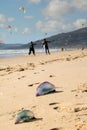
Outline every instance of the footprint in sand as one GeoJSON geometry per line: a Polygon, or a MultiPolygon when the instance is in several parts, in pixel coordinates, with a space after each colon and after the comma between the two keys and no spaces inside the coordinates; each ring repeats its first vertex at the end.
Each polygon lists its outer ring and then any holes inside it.
{"type": "Polygon", "coordinates": [[[87,106],[79,106],[81,107],[76,107],[74,108],[74,112],[85,111],[87,111],[87,106]]]}
{"type": "MultiPolygon", "coordinates": [[[[34,72],[34,74],[40,74],[40,72],[34,72]]],[[[40,71],[44,71],[46,70],[42,70],[40,71]]]]}
{"type": "Polygon", "coordinates": [[[66,58],[66,61],[71,61],[71,58],[66,58]]]}
{"type": "Polygon", "coordinates": [[[44,65],[45,63],[44,62],[40,62],[40,65],[44,65]]]}
{"type": "Polygon", "coordinates": [[[75,96],[78,96],[79,93],[86,93],[87,91],[87,83],[82,83],[84,84],[80,84],[77,88],[78,89],[71,90],[71,92],[76,93],[75,96]]]}
{"type": "Polygon", "coordinates": [[[7,67],[6,70],[6,72],[8,72],[12,70],[14,68],[10,67],[7,67]]]}
{"type": "MultiPolygon", "coordinates": [[[[64,105],[64,106],[59,104],[58,106],[53,107],[53,109],[57,110],[59,112],[65,112],[70,113],[74,113],[82,111],[87,111],[87,105],[86,104],[78,105],[64,105]]],[[[55,105],[55,104],[54,103],[54,105],[55,105]]]]}
{"type": "Polygon", "coordinates": [[[44,71],[46,70],[42,70],[40,71],[44,71]]]}
{"type": "Polygon", "coordinates": [[[25,78],[27,76],[22,76],[17,79],[20,79],[25,78]]]}
{"type": "Polygon", "coordinates": [[[55,105],[60,103],[57,102],[52,102],[54,103],[49,103],[49,105],[55,105]]]}
{"type": "Polygon", "coordinates": [[[54,75],[49,75],[50,78],[55,77],[54,75]]]}
{"type": "Polygon", "coordinates": [[[65,128],[59,127],[61,128],[53,128],[49,130],[70,130],[65,128]]]}
{"type": "Polygon", "coordinates": [[[26,69],[22,68],[20,68],[18,69],[19,73],[20,71],[24,71],[26,69]]]}
{"type": "Polygon", "coordinates": [[[59,130],[59,128],[51,128],[53,129],[49,129],[52,130],[59,130]]]}
{"type": "Polygon", "coordinates": [[[57,112],[62,114],[61,120],[65,122],[65,121],[69,120],[67,121],[72,122],[72,120],[79,121],[83,120],[81,121],[86,122],[87,121],[86,118],[83,118],[85,116],[86,117],[87,113],[86,115],[87,111],[87,104],[76,104],[70,105],[72,104],[68,105],[64,105],[60,104],[59,105],[53,106],[53,109],[57,111],[57,112]]]}
{"type": "Polygon", "coordinates": [[[7,74],[1,74],[0,76],[5,76],[7,74]]]}
{"type": "Polygon", "coordinates": [[[87,124],[79,124],[75,125],[76,129],[77,130],[87,130],[87,124]]]}
{"type": "Polygon", "coordinates": [[[39,74],[39,72],[34,72],[34,74],[39,74]]]}
{"type": "Polygon", "coordinates": [[[37,82],[33,84],[29,84],[28,87],[31,87],[40,83],[41,82],[37,82]]]}
{"type": "Polygon", "coordinates": [[[13,72],[11,71],[7,74],[11,74],[13,72]]]}

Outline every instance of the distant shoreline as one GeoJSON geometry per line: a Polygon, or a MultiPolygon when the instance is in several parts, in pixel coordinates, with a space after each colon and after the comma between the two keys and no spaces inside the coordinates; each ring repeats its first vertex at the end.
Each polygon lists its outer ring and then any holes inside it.
{"type": "MultiPolygon", "coordinates": [[[[9,49],[7,50],[0,50],[0,58],[13,58],[18,56],[27,55],[28,55],[28,51],[30,50],[26,49],[18,49],[20,50],[14,49],[9,49]]],[[[35,49],[36,54],[39,53],[45,53],[43,49],[35,49]]],[[[50,49],[51,52],[59,52],[61,50],[59,49],[50,49]]]]}
{"type": "MultiPolygon", "coordinates": [[[[28,55],[28,51],[30,50],[26,49],[8,49],[4,50],[5,49],[1,50],[0,51],[0,59],[9,58],[14,58],[19,56],[28,55]]],[[[61,48],[53,48],[55,49],[51,48],[50,47],[50,52],[61,52],[61,48]]],[[[78,50],[82,48],[64,48],[64,52],[65,51],[78,50]]],[[[43,48],[39,49],[35,49],[36,54],[39,53],[45,53],[43,48]]],[[[31,55],[32,55],[32,54],[31,53],[31,55]]]]}

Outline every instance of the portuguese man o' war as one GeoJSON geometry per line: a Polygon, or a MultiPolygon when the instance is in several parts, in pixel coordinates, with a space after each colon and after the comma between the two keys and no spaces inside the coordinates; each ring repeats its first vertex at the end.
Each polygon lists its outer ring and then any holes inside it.
{"type": "Polygon", "coordinates": [[[15,119],[15,124],[17,124],[21,122],[28,122],[33,119],[35,119],[33,112],[29,110],[22,110],[22,111],[16,114],[15,119]]]}
{"type": "Polygon", "coordinates": [[[55,86],[51,83],[47,81],[44,81],[46,82],[41,83],[38,87],[36,91],[36,96],[38,96],[46,94],[57,91],[55,90],[55,86]]]}

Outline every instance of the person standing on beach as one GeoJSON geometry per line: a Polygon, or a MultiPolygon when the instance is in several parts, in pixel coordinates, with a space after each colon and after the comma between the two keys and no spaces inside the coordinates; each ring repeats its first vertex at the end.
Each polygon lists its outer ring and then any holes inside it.
{"type": "Polygon", "coordinates": [[[48,54],[46,53],[50,54],[50,53],[47,40],[45,38],[42,43],[45,48],[45,53],[48,54]]]}
{"type": "Polygon", "coordinates": [[[29,55],[30,55],[32,51],[34,56],[35,54],[34,43],[31,41],[29,44],[29,55]]]}

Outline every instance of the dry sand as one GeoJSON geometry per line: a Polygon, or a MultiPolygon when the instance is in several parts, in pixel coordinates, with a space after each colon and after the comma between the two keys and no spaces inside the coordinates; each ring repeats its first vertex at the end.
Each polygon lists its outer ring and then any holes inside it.
{"type": "Polygon", "coordinates": [[[87,130],[87,50],[75,50],[71,51],[57,52],[52,52],[51,55],[40,54],[36,54],[36,56],[30,55],[31,56],[25,55],[20,57],[4,59],[0,59],[0,130],[87,130]],[[37,119],[31,122],[22,123],[14,125],[15,118],[14,118],[17,113],[23,109],[28,109],[32,111],[37,119]],[[57,93],[49,94],[42,96],[36,97],[35,95],[37,86],[44,81],[48,81],[55,85],[57,93]]]}

